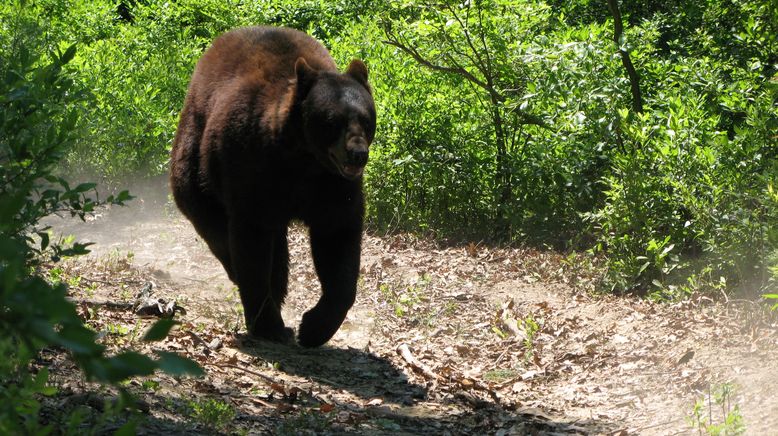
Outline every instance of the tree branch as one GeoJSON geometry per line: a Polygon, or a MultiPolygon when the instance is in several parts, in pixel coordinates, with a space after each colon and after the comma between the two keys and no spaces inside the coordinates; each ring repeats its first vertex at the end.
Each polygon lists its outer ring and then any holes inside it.
{"type": "MultiPolygon", "coordinates": [[[[449,45],[449,48],[455,53],[467,59],[480,71],[484,78],[488,78],[488,74],[482,67],[480,62],[479,62],[477,53],[475,54],[475,58],[464,51],[458,49],[457,45],[453,39],[446,33],[444,28],[440,27],[439,30],[449,45]]],[[[453,62],[453,57],[449,56],[452,60],[453,62]]]]}
{"type": "MultiPolygon", "coordinates": [[[[477,6],[478,17],[479,21],[479,26],[481,30],[480,33],[480,38],[483,46],[486,59],[486,64],[487,68],[491,73],[492,69],[492,64],[491,57],[489,53],[490,50],[486,41],[485,37],[485,33],[483,24],[482,13],[482,8],[479,6],[477,6]]],[[[476,3],[477,5],[480,3],[476,3]]]]}
{"type": "Polygon", "coordinates": [[[383,43],[394,46],[398,48],[413,57],[416,61],[424,66],[433,70],[459,75],[463,77],[469,81],[490,92],[489,86],[484,81],[480,80],[462,67],[452,67],[435,64],[423,57],[416,49],[407,46],[399,41],[397,38],[393,39],[393,35],[388,35],[387,33],[388,40],[382,41],[383,43]]]}
{"type": "Polygon", "coordinates": [[[642,98],[639,83],[639,77],[632,63],[629,53],[625,50],[621,48],[621,39],[623,31],[622,19],[618,4],[618,0],[607,0],[608,7],[614,19],[614,34],[613,39],[618,48],[623,65],[627,73],[631,88],[633,110],[637,113],[643,113],[642,98]]]}
{"type": "MultiPolygon", "coordinates": [[[[482,60],[480,55],[473,43],[470,35],[469,28],[459,17],[454,9],[450,5],[446,3],[446,6],[460,26],[466,39],[466,41],[477,61],[474,61],[475,66],[483,75],[486,81],[487,85],[491,86],[493,81],[491,72],[486,63],[482,60]]],[[[449,43],[453,46],[453,41],[449,43]]],[[[469,14],[469,5],[468,7],[468,16],[469,14]]]]}

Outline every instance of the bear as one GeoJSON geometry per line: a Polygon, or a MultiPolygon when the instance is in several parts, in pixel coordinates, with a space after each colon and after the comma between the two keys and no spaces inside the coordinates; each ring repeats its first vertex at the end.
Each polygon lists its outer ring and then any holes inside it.
{"type": "Polygon", "coordinates": [[[376,127],[376,112],[366,65],[355,58],[341,74],[327,49],[311,36],[296,30],[279,27],[257,26],[232,30],[216,38],[197,63],[190,82],[171,150],[170,186],[177,207],[192,224],[238,288],[248,332],[252,336],[276,342],[294,342],[294,331],[285,325],[280,311],[286,297],[289,268],[287,229],[291,222],[301,222],[308,228],[312,258],[322,291],[317,303],[302,316],[296,342],[305,347],[322,346],[337,332],[354,302],[359,272],[365,203],[361,181],[376,127]]]}

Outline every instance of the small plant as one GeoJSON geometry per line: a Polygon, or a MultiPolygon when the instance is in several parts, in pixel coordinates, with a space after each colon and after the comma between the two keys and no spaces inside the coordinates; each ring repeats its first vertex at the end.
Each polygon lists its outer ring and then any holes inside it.
{"type": "Polygon", "coordinates": [[[508,337],[508,333],[507,333],[501,329],[497,326],[492,326],[492,332],[493,332],[501,339],[505,339],[508,337]]]}
{"type": "Polygon", "coordinates": [[[53,285],[57,285],[61,283],[62,283],[63,275],[63,268],[59,267],[53,267],[55,268],[51,268],[48,272],[48,278],[49,282],[53,285]]]}
{"type": "MultiPolygon", "coordinates": [[[[383,294],[387,301],[393,309],[395,316],[402,318],[418,307],[425,300],[424,293],[431,280],[429,274],[424,274],[413,283],[402,289],[383,282],[379,287],[379,291],[383,294]]],[[[411,320],[420,323],[429,325],[433,316],[428,313],[414,315],[411,320]]]]}
{"type": "Polygon", "coordinates": [[[142,388],[147,391],[154,392],[158,391],[161,387],[159,382],[154,380],[144,380],[141,384],[142,388]]]}
{"type": "Polygon", "coordinates": [[[686,419],[693,428],[697,428],[699,435],[706,434],[713,436],[723,436],[740,435],[745,433],[746,427],[738,405],[732,403],[732,398],[736,390],[735,385],[729,382],[709,388],[707,395],[697,400],[693,408],[691,416],[686,419]]]}
{"type": "Polygon", "coordinates": [[[525,339],[524,337],[523,343],[525,347],[525,357],[528,361],[532,359],[534,352],[534,340],[536,335],[540,329],[539,325],[532,314],[530,313],[523,319],[519,321],[520,325],[519,327],[524,333],[525,339]]]}
{"type": "Polygon", "coordinates": [[[198,401],[190,401],[188,405],[192,411],[192,415],[195,420],[205,426],[215,430],[225,430],[230,423],[234,420],[236,413],[231,405],[217,399],[207,399],[198,401]]]}
{"type": "Polygon", "coordinates": [[[495,325],[491,326],[491,331],[504,340],[512,337],[521,341],[525,349],[525,359],[529,361],[532,359],[534,351],[534,340],[536,335],[541,329],[540,323],[535,319],[535,315],[529,313],[522,318],[518,317],[514,310],[514,301],[507,301],[498,312],[495,321],[495,325]]]}
{"type": "Polygon", "coordinates": [[[103,268],[110,272],[116,273],[127,270],[131,265],[134,257],[134,253],[129,251],[123,255],[118,249],[112,249],[102,260],[102,264],[103,268]]]}
{"type": "Polygon", "coordinates": [[[778,298],[778,294],[763,294],[762,297],[768,300],[770,300],[777,301],[771,306],[771,310],[775,311],[778,307],[778,298]]]}
{"type": "MultiPolygon", "coordinates": [[[[778,307],[778,247],[771,250],[766,256],[767,277],[767,285],[764,290],[767,291],[762,296],[773,303],[771,310],[775,311],[778,307]]],[[[767,189],[769,209],[773,211],[773,223],[778,219],[778,191],[772,183],[768,183],[767,189]]],[[[772,234],[771,239],[778,241],[778,234],[774,225],[768,233],[772,234]]],[[[778,75],[776,75],[775,82],[778,83],[778,75]]]]}
{"type": "Polygon", "coordinates": [[[455,301],[451,301],[447,302],[444,308],[442,313],[446,316],[452,316],[456,313],[459,308],[459,304],[455,301]]]}
{"type": "Polygon", "coordinates": [[[106,326],[105,330],[107,334],[112,335],[119,336],[123,336],[127,335],[130,331],[130,329],[124,325],[121,324],[109,323],[106,326]]]}
{"type": "Polygon", "coordinates": [[[516,378],[520,374],[515,369],[507,368],[499,368],[497,369],[491,370],[484,372],[483,377],[484,380],[491,382],[499,383],[516,378]]]}

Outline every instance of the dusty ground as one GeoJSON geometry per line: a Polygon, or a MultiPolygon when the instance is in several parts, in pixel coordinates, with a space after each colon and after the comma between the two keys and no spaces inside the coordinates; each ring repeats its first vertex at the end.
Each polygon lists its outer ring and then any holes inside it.
{"type": "MultiPolygon", "coordinates": [[[[311,350],[254,341],[242,335],[242,316],[236,290],[191,227],[163,200],[135,200],[130,207],[104,212],[88,223],[54,222],[56,229],[96,242],[91,255],[60,265],[84,316],[111,346],[172,350],[196,359],[208,373],[202,379],[176,379],[163,374],[128,385],[144,401],[139,433],[193,433],[526,434],[682,434],[699,432],[689,419],[696,401],[703,399],[701,419],[722,423],[722,407],[708,401],[708,393],[733,385],[728,410],[740,410],[747,434],[778,434],[778,404],[773,393],[778,383],[778,325],[758,304],[746,301],[712,302],[703,298],[669,306],[623,297],[593,297],[586,293],[588,272],[574,267],[559,255],[519,249],[498,249],[475,245],[443,248],[409,237],[365,237],[359,296],[343,327],[326,347],[311,350]],[[177,317],[182,323],[167,340],[149,345],[140,342],[143,330],[154,321],[98,303],[128,300],[150,282],[157,297],[176,300],[187,312],[177,317]]],[[[284,315],[288,325],[296,326],[305,310],[314,304],[319,288],[310,260],[304,228],[290,231],[290,294],[284,315]]],[[[51,352],[41,357],[41,363],[49,366],[61,393],[48,404],[60,411],[75,407],[101,409],[94,395],[111,396],[111,389],[85,394],[95,388],[83,382],[63,355],[51,352]]],[[[119,428],[116,424],[103,423],[103,429],[119,428]]]]}

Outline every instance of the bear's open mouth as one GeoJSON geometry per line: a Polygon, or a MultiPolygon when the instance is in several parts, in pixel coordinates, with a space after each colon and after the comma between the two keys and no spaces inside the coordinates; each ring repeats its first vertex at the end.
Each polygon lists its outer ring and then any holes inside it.
{"type": "Polygon", "coordinates": [[[342,162],[333,151],[330,151],[329,156],[332,165],[336,168],[338,173],[343,177],[349,180],[354,180],[358,178],[363,175],[364,170],[364,166],[359,166],[346,163],[342,163],[342,162]]]}
{"type": "Polygon", "coordinates": [[[342,166],[341,172],[343,176],[348,178],[355,179],[363,174],[364,167],[361,167],[347,164],[342,166]]]}

